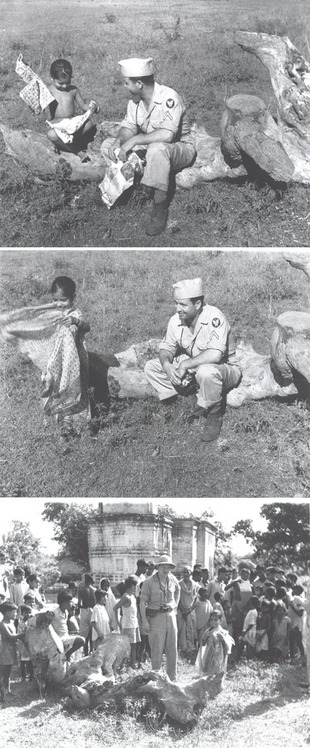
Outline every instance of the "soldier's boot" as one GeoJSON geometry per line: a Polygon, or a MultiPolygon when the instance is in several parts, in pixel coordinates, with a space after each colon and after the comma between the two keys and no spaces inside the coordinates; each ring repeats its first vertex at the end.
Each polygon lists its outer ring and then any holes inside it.
{"type": "Polygon", "coordinates": [[[201,440],[205,442],[211,442],[215,440],[219,435],[221,430],[222,422],[221,407],[221,403],[217,403],[206,411],[204,428],[202,433],[201,440]]]}
{"type": "Polygon", "coordinates": [[[150,221],[146,229],[146,234],[150,236],[155,236],[161,234],[165,230],[167,222],[168,214],[168,203],[166,199],[158,203],[154,202],[153,209],[151,215],[150,221]]]}

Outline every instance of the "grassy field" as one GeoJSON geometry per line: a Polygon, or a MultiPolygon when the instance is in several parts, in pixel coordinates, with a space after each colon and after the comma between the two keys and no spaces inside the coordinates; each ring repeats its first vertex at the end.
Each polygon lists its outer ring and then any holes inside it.
{"type": "MultiPolygon", "coordinates": [[[[82,748],[94,748],[103,744],[109,747],[133,748],[139,743],[140,748],[196,748],[197,744],[203,748],[259,748],[263,745],[273,748],[291,748],[292,739],[296,748],[309,745],[310,735],[309,696],[299,683],[305,682],[305,672],[300,666],[290,664],[267,666],[257,663],[244,661],[230,670],[222,693],[214,700],[210,701],[194,727],[184,728],[165,721],[161,725],[156,709],[148,711],[147,718],[142,718],[142,703],[133,703],[128,699],[121,714],[117,712],[104,713],[74,712],[67,702],[52,694],[48,695],[45,701],[38,700],[34,684],[18,682],[17,668],[13,673],[13,695],[8,704],[0,712],[1,745],[28,748],[59,748],[72,748],[75,744],[82,748]]],[[[179,669],[180,681],[184,683],[195,677],[194,668],[181,661],[179,669]]]]}
{"type": "MultiPolygon", "coordinates": [[[[127,104],[127,97],[120,80],[117,61],[127,56],[153,56],[156,63],[157,79],[172,86],[185,95],[192,120],[204,125],[210,134],[217,135],[226,97],[242,92],[261,95],[274,115],[275,103],[267,71],[255,58],[241,51],[233,41],[233,32],[240,29],[287,35],[305,56],[309,58],[310,19],[308,6],[302,1],[277,0],[257,2],[241,0],[181,0],[167,4],[164,0],[110,0],[103,2],[99,0],[0,0],[1,23],[0,88],[0,122],[16,129],[28,128],[44,132],[46,127],[44,114],[37,118],[19,97],[21,79],[14,73],[18,53],[48,82],[50,64],[57,56],[66,56],[73,65],[74,79],[87,99],[95,98],[102,109],[96,120],[122,118],[127,104]]],[[[92,247],[153,247],[222,247],[307,246],[310,208],[309,187],[296,184],[285,189],[267,184],[263,181],[234,183],[223,180],[177,192],[171,206],[167,231],[156,240],[146,237],[144,227],[148,214],[133,198],[109,211],[103,206],[97,184],[73,183],[59,178],[40,184],[28,170],[5,155],[1,137],[0,148],[0,190],[2,206],[0,221],[0,245],[12,247],[92,247]]]]}
{"type": "MultiPolygon", "coordinates": [[[[44,426],[39,393],[39,372],[10,346],[2,347],[1,427],[3,434],[1,452],[2,496],[75,497],[309,497],[310,489],[309,441],[310,437],[309,414],[306,402],[278,402],[274,400],[247,403],[237,410],[227,408],[220,439],[209,446],[200,441],[201,423],[194,414],[195,397],[180,398],[169,408],[161,406],[156,399],[113,401],[110,408],[102,410],[101,429],[95,439],[87,432],[64,443],[52,419],[44,426]]],[[[53,278],[60,274],[70,275],[77,283],[79,305],[92,326],[87,341],[89,351],[105,355],[124,350],[134,343],[163,335],[169,318],[173,314],[172,283],[183,277],[203,276],[207,289],[207,301],[219,307],[227,316],[237,339],[251,340],[258,353],[268,353],[270,339],[277,315],[289,309],[304,310],[309,309],[309,282],[304,274],[291,268],[280,252],[228,251],[77,251],[32,251],[8,250],[1,253],[2,278],[1,287],[2,309],[50,301],[49,289],[53,278]]]]}

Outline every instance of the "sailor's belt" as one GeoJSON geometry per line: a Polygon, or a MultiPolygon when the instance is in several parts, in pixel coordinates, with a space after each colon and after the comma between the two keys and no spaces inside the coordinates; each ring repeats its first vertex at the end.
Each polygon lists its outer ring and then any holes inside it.
{"type": "Polygon", "coordinates": [[[156,609],[152,609],[148,608],[146,612],[147,617],[149,617],[151,618],[156,616],[156,614],[161,613],[169,613],[173,611],[174,609],[173,607],[169,606],[161,606],[160,608],[156,609]]]}

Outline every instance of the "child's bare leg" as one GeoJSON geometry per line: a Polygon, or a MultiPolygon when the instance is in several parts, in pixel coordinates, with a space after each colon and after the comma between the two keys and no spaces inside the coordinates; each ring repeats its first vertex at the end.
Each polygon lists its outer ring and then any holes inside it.
{"type": "Polygon", "coordinates": [[[55,131],[51,129],[47,131],[47,136],[54,146],[57,151],[63,151],[73,153],[75,153],[75,148],[74,150],[73,144],[68,143],[64,143],[57,135],[55,131]]]}

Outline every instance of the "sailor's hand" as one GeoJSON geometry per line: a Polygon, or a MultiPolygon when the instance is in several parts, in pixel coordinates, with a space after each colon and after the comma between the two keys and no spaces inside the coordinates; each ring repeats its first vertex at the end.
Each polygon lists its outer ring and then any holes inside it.
{"type": "Polygon", "coordinates": [[[186,376],[188,370],[185,362],[181,362],[178,367],[176,371],[179,376],[181,380],[186,376]]]}
{"type": "Polygon", "coordinates": [[[115,152],[116,150],[117,152],[120,148],[120,144],[119,141],[115,140],[111,145],[109,148],[108,153],[109,158],[114,162],[116,163],[118,158],[118,157],[115,152]]]}

